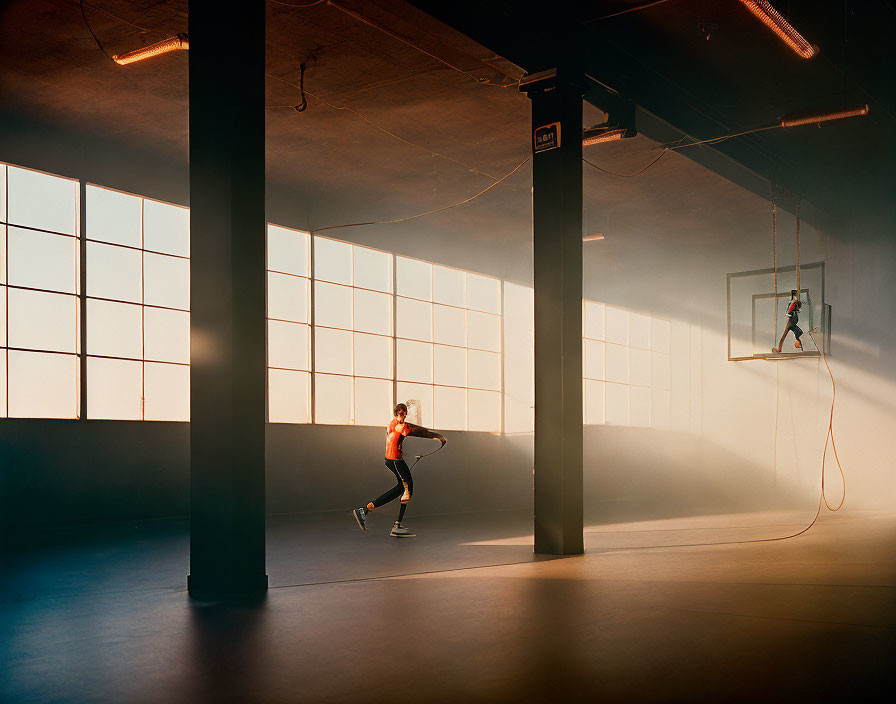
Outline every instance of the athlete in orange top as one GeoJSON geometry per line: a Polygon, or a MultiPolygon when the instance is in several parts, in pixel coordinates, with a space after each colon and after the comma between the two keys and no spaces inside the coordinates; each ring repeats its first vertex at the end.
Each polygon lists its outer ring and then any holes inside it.
{"type": "Polygon", "coordinates": [[[405,513],[407,504],[413,494],[413,482],[410,470],[403,459],[402,446],[405,437],[412,436],[439,440],[444,447],[447,441],[444,437],[425,428],[406,423],[407,407],[403,402],[394,407],[394,416],[386,428],[385,464],[395,476],[397,482],[395,486],[363,507],[354,509],[353,514],[360,528],[366,531],[366,517],[369,512],[400,497],[401,504],[398,517],[389,535],[396,537],[414,537],[415,533],[401,524],[405,513]]]}

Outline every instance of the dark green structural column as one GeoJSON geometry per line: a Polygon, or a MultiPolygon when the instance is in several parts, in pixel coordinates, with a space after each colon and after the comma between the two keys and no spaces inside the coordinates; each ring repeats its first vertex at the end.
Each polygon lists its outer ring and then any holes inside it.
{"type": "Polygon", "coordinates": [[[264,505],[265,461],[265,364],[264,50],[265,2],[241,2],[238,10],[214,0],[189,0],[189,124],[191,259],[191,532],[189,589],[191,596],[202,599],[238,597],[266,590],[264,505]]]}
{"type": "Polygon", "coordinates": [[[534,528],[536,553],[563,555],[583,553],[583,453],[582,362],[582,91],[580,75],[551,71],[523,86],[532,101],[533,150],[533,207],[535,351],[535,427],[534,528]]]}

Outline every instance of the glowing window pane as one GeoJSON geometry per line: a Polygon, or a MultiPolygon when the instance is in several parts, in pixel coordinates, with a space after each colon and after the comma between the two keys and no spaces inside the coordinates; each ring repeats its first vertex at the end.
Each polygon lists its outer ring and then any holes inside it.
{"type": "Polygon", "coordinates": [[[353,290],[349,287],[315,281],[314,290],[315,323],[323,326],[340,328],[351,331],[353,313],[352,296],[353,290]]]}
{"type": "Polygon", "coordinates": [[[315,236],[314,241],[314,279],[350,285],[352,284],[352,246],[347,243],[315,236]]]}
{"type": "Polygon", "coordinates": [[[78,414],[78,357],[74,355],[27,352],[8,350],[9,375],[8,380],[9,408],[8,417],[31,418],[76,418],[78,414]]]}
{"type": "Polygon", "coordinates": [[[607,383],[605,386],[606,402],[606,416],[605,423],[611,425],[620,425],[625,426],[629,425],[629,405],[630,401],[629,392],[630,387],[626,385],[613,383],[607,383]]]}
{"type": "Polygon", "coordinates": [[[652,319],[651,334],[652,349],[657,352],[669,354],[670,350],[670,322],[665,320],[652,319]]]}
{"type": "Polygon", "coordinates": [[[268,272],[267,299],[268,318],[304,323],[309,322],[310,300],[310,284],[308,279],[287,275],[268,272]]]}
{"type": "Polygon", "coordinates": [[[500,432],[500,393],[477,390],[467,390],[468,408],[468,427],[470,431],[493,432],[500,432]]]}
{"type": "Polygon", "coordinates": [[[396,301],[396,337],[427,341],[431,341],[433,332],[432,309],[432,304],[426,302],[398,297],[396,301]]]}
{"type": "Polygon", "coordinates": [[[390,253],[354,245],[353,250],[353,282],[354,286],[388,293],[392,291],[392,257],[390,253]]]}
{"type": "Polygon", "coordinates": [[[352,333],[347,331],[324,328],[315,328],[315,338],[314,342],[315,352],[315,371],[333,374],[352,374],[352,333]]]}
{"type": "Polygon", "coordinates": [[[469,368],[467,385],[472,388],[478,388],[499,391],[500,387],[500,378],[501,372],[500,361],[500,355],[476,350],[469,350],[468,355],[469,368]]]}
{"type": "Polygon", "coordinates": [[[417,401],[421,414],[419,424],[429,427],[433,427],[433,387],[429,385],[400,382],[396,384],[396,402],[402,402],[411,405],[409,401],[417,401]]]}
{"type": "Polygon", "coordinates": [[[434,419],[433,423],[436,428],[444,430],[466,430],[466,412],[467,402],[466,397],[467,391],[464,389],[436,386],[434,390],[434,419]]]}
{"type": "Polygon", "coordinates": [[[90,419],[142,420],[142,391],[143,379],[142,362],[113,359],[87,358],[87,414],[90,419]]]}
{"type": "Polygon", "coordinates": [[[649,350],[650,346],[651,319],[647,316],[634,313],[630,313],[630,319],[629,326],[630,346],[649,350]]]}
{"type": "Polygon", "coordinates": [[[86,193],[87,201],[87,235],[88,239],[136,247],[141,247],[141,198],[139,197],[95,186],[88,185],[86,193]]]}
{"type": "Polygon", "coordinates": [[[8,345],[14,347],[50,351],[75,352],[78,332],[77,318],[78,300],[76,296],[12,289],[8,289],[8,345]]]}
{"type": "Polygon", "coordinates": [[[0,347],[5,347],[7,344],[7,323],[6,316],[7,312],[6,297],[6,286],[0,286],[0,347]]]}
{"type": "Polygon", "coordinates": [[[145,199],[144,203],[143,220],[144,227],[143,246],[146,250],[185,257],[190,256],[190,209],[171,204],[145,199]]]}
{"type": "Polygon", "coordinates": [[[584,361],[584,376],[589,379],[602,380],[605,378],[605,343],[586,339],[584,343],[583,355],[584,361]]]}
{"type": "Polygon", "coordinates": [[[605,420],[604,415],[604,405],[605,383],[601,381],[596,381],[585,379],[583,393],[584,409],[584,423],[592,425],[604,424],[605,420]]]}
{"type": "Polygon", "coordinates": [[[310,352],[309,325],[275,321],[268,321],[268,366],[296,370],[309,370],[310,352]]]}
{"type": "Polygon", "coordinates": [[[116,246],[87,242],[87,272],[86,291],[89,296],[141,303],[141,252],[116,246]]]}
{"type": "Polygon", "coordinates": [[[607,381],[622,383],[629,383],[629,349],[619,345],[607,344],[605,351],[605,376],[607,381]]]}
{"type": "Polygon", "coordinates": [[[467,308],[500,315],[501,310],[500,291],[500,280],[472,273],[467,273],[467,308]]]}
{"type": "Polygon", "coordinates": [[[267,269],[302,276],[309,276],[308,268],[309,258],[310,237],[307,233],[269,224],[267,230],[267,269]]]}
{"type": "Polygon", "coordinates": [[[87,354],[142,359],[142,311],[139,305],[129,304],[88,299],[87,304],[87,354]]]}
{"type": "Polygon", "coordinates": [[[500,317],[475,311],[467,311],[467,345],[471,348],[488,350],[496,352],[500,352],[500,317]]]}
{"type": "Polygon", "coordinates": [[[8,229],[7,253],[8,257],[8,284],[43,289],[61,292],[76,293],[76,273],[78,268],[77,249],[77,242],[75,238],[12,227],[8,229]]]}
{"type": "Polygon", "coordinates": [[[374,335],[354,333],[354,372],[355,376],[376,377],[386,379],[391,379],[393,374],[392,355],[392,338],[374,335]]]}
{"type": "Polygon", "coordinates": [[[190,306],[190,264],[189,260],[149,253],[144,253],[143,258],[144,304],[189,310],[190,306]]]}
{"type": "MultiPolygon", "coordinates": [[[[6,284],[7,257],[7,231],[5,225],[0,224],[0,284],[6,284]]],[[[2,169],[2,165],[0,165],[0,169],[2,169]]]]}
{"type": "Polygon", "coordinates": [[[7,166],[4,164],[0,164],[0,221],[5,222],[7,221],[7,203],[6,199],[7,187],[7,166]]]}
{"type": "Polygon", "coordinates": [[[432,323],[434,342],[462,346],[466,346],[466,315],[464,309],[440,305],[433,305],[432,309],[433,319],[432,323]]]}
{"type": "Polygon", "coordinates": [[[376,426],[385,425],[391,415],[392,405],[392,385],[390,381],[376,379],[356,378],[354,382],[355,395],[354,400],[354,421],[355,425],[376,426]]]}
{"type": "Polygon", "coordinates": [[[402,257],[396,257],[396,271],[397,295],[429,301],[432,301],[432,264],[402,257]]]}
{"type": "Polygon", "coordinates": [[[388,335],[392,335],[392,296],[388,294],[357,289],[353,291],[354,321],[354,329],[358,331],[388,335]]]}
{"type": "Polygon", "coordinates": [[[353,379],[349,376],[337,376],[326,374],[315,374],[315,423],[350,425],[351,419],[353,388],[353,379]]]}
{"type": "Polygon", "coordinates": [[[415,382],[432,383],[432,376],[433,346],[428,343],[404,340],[397,340],[397,376],[399,380],[415,382]]]}
{"type": "Polygon", "coordinates": [[[269,423],[310,423],[310,374],[306,372],[301,372],[271,369],[268,373],[268,386],[269,390],[268,411],[269,423]]]}
{"type": "Polygon", "coordinates": [[[649,388],[637,387],[631,387],[630,392],[630,425],[638,427],[649,427],[651,424],[650,418],[651,404],[651,393],[649,388]]]}
{"type": "Polygon", "coordinates": [[[186,312],[156,308],[144,307],[144,354],[146,360],[173,362],[186,364],[190,363],[190,314],[186,312]]]}
{"type": "Polygon", "coordinates": [[[605,308],[604,304],[586,300],[584,303],[584,318],[583,331],[584,337],[595,340],[604,340],[604,314],[605,308]]]}
{"type": "Polygon", "coordinates": [[[662,389],[670,389],[671,382],[670,365],[670,355],[654,352],[652,355],[652,387],[662,389]]]}
{"type": "Polygon", "coordinates": [[[465,272],[433,264],[432,271],[432,301],[440,303],[462,307],[466,305],[466,279],[465,272]]]}
{"type": "Polygon", "coordinates": [[[7,366],[6,362],[7,350],[3,349],[0,349],[0,417],[7,417],[7,381],[6,374],[7,366]]]}
{"type": "Polygon", "coordinates": [[[508,433],[526,433],[534,431],[534,289],[504,282],[503,318],[504,350],[504,430],[508,433]]]}
{"type": "Polygon", "coordinates": [[[670,426],[671,412],[671,399],[669,390],[657,389],[655,388],[651,390],[651,425],[655,428],[663,430],[669,430],[670,426]]]}
{"type": "Polygon", "coordinates": [[[630,384],[638,386],[650,386],[651,380],[651,354],[647,349],[630,348],[630,384]]]}
{"type": "Polygon", "coordinates": [[[7,204],[9,223],[72,235],[78,235],[77,212],[79,208],[78,182],[9,165],[7,173],[8,202],[7,204]]]}
{"type": "Polygon", "coordinates": [[[435,345],[433,366],[434,370],[434,382],[437,384],[457,386],[466,386],[467,376],[466,364],[467,360],[467,351],[462,348],[435,345]]]}
{"type": "Polygon", "coordinates": [[[144,366],[144,419],[148,421],[190,421],[190,371],[189,366],[146,362],[144,366]]]}
{"type": "Polygon", "coordinates": [[[629,316],[628,312],[608,306],[605,306],[605,333],[606,341],[618,344],[625,345],[629,345],[629,333],[628,328],[629,316]]]}

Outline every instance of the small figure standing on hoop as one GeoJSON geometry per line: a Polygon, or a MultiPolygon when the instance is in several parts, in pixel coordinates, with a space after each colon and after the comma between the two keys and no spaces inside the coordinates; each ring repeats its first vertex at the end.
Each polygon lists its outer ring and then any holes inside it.
{"type": "Polygon", "coordinates": [[[397,521],[393,525],[390,535],[394,537],[414,537],[416,533],[401,524],[408,504],[413,494],[413,482],[410,470],[403,459],[402,446],[405,437],[412,436],[439,440],[443,447],[447,442],[444,437],[425,428],[406,422],[408,409],[405,403],[398,403],[394,409],[394,416],[386,429],[386,442],[385,463],[388,469],[396,476],[396,485],[364,507],[354,509],[353,514],[360,528],[366,531],[366,518],[368,513],[400,497],[400,507],[397,521]]]}
{"type": "Polygon", "coordinates": [[[802,329],[798,326],[799,314],[802,303],[800,299],[798,291],[794,289],[791,292],[791,301],[788,306],[786,314],[787,320],[784,330],[777,347],[772,350],[776,354],[780,353],[786,336],[789,331],[792,331],[796,339],[794,346],[802,351],[803,347],[800,338],[803,333],[802,329]]]}

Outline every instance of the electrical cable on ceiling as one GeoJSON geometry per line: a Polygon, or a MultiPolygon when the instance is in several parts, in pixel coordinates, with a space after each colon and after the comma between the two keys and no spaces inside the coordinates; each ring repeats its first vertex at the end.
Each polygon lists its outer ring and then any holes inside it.
{"type": "Polygon", "coordinates": [[[159,32],[159,30],[152,30],[125,19],[101,7],[90,3],[86,3],[81,0],[81,4],[106,15],[120,22],[141,30],[141,32],[159,32]]]}
{"type": "Polygon", "coordinates": [[[583,23],[587,24],[612,18],[630,13],[647,9],[651,7],[669,2],[671,0],[655,0],[654,2],[650,2],[639,6],[629,8],[588,20],[583,23]]]}
{"type": "Polygon", "coordinates": [[[112,56],[106,50],[91,27],[86,14],[84,0],[80,0],[80,10],[86,26],[97,45],[102,52],[110,61],[115,62],[112,56]]]}
{"type": "Polygon", "coordinates": [[[660,161],[667,152],[665,148],[660,154],[643,168],[633,173],[625,174],[614,172],[606,169],[595,164],[583,157],[582,161],[587,164],[600,171],[609,175],[620,177],[629,178],[637,176],[643,173],[660,161]]]}
{"type": "Polygon", "coordinates": [[[327,0],[317,0],[314,2],[304,4],[284,2],[281,0],[270,0],[272,3],[288,7],[301,9],[313,7],[321,4],[327,2],[327,0]]]}
{"type": "Polygon", "coordinates": [[[468,198],[453,204],[413,215],[405,217],[385,220],[360,222],[329,226],[311,229],[311,233],[314,234],[329,230],[360,226],[397,223],[411,220],[445,211],[468,203],[478,198],[507,179],[514,174],[533,158],[530,153],[519,165],[499,179],[474,195],[468,198]]]}
{"type": "MultiPolygon", "coordinates": [[[[297,87],[298,87],[301,99],[301,103],[297,104],[275,105],[264,105],[265,109],[291,109],[297,112],[304,112],[307,108],[307,101],[304,86],[304,76],[307,66],[305,62],[300,63],[299,83],[297,87]]],[[[265,74],[269,76],[271,74],[265,74]]]]}

